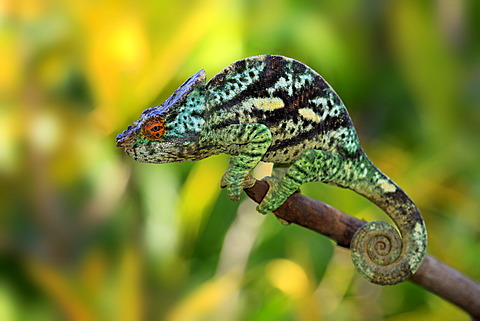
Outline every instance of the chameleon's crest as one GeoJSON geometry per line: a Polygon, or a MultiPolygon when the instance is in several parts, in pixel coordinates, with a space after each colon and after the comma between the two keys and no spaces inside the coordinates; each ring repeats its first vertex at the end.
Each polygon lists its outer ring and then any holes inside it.
{"type": "Polygon", "coordinates": [[[171,96],[164,101],[161,105],[148,108],[141,114],[147,116],[152,116],[163,117],[175,108],[183,104],[188,96],[198,87],[205,83],[206,75],[203,69],[196,73],[188,79],[179,87],[175,91],[171,96]]]}

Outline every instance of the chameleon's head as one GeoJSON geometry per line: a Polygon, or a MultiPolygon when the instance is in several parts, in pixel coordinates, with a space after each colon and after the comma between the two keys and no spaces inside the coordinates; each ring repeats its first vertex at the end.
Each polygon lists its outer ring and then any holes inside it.
{"type": "Polygon", "coordinates": [[[125,149],[126,153],[139,162],[159,163],[177,162],[189,160],[186,154],[190,151],[198,138],[198,134],[204,122],[203,115],[205,100],[205,71],[201,70],[187,80],[166,100],[161,105],[148,108],[141,114],[139,118],[116,138],[116,146],[125,149]]]}

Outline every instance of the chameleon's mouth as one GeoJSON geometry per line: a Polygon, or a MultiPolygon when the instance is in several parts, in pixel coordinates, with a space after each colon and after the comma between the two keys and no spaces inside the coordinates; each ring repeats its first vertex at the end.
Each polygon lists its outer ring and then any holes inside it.
{"type": "Polygon", "coordinates": [[[126,139],[123,137],[124,138],[117,136],[116,145],[117,147],[124,148],[126,147],[126,139]]]}
{"type": "Polygon", "coordinates": [[[132,139],[131,138],[130,132],[126,130],[120,134],[117,135],[116,140],[116,146],[122,148],[126,149],[130,147],[132,139]]]}

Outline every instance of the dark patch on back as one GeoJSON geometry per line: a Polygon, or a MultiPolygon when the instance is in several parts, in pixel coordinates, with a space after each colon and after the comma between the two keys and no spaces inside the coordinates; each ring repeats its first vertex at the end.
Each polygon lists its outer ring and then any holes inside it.
{"type": "Polygon", "coordinates": [[[267,55],[265,59],[265,67],[260,77],[260,81],[263,85],[263,89],[265,90],[269,88],[274,86],[277,82],[285,73],[285,67],[289,62],[284,57],[278,56],[273,56],[267,55]]]}
{"type": "Polygon", "coordinates": [[[295,60],[294,60],[292,64],[292,69],[295,74],[302,74],[306,71],[308,67],[304,64],[295,60]]]}
{"type": "Polygon", "coordinates": [[[338,116],[333,116],[327,115],[323,123],[324,131],[336,131],[341,128],[344,128],[353,127],[350,117],[345,113],[338,116]]]}

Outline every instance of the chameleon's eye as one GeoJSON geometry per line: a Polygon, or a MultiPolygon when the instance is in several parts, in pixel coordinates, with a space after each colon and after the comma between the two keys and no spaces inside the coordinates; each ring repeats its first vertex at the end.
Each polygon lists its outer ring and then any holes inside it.
{"type": "Polygon", "coordinates": [[[164,122],[164,120],[159,118],[154,118],[149,120],[144,124],[143,128],[143,132],[146,137],[150,140],[159,140],[163,135],[165,131],[164,122]]]}

